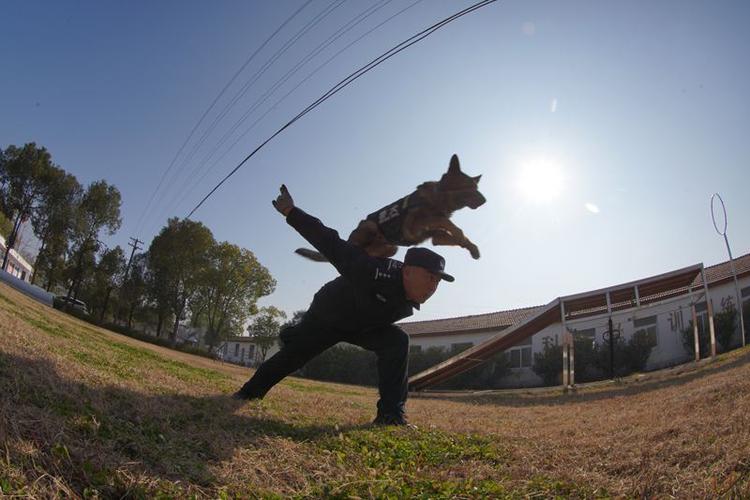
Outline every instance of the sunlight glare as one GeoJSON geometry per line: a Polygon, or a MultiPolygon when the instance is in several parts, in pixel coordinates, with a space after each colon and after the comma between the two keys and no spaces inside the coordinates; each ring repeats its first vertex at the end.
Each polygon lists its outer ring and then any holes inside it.
{"type": "Polygon", "coordinates": [[[529,200],[536,202],[551,202],[558,198],[562,193],[564,186],[564,181],[563,170],[559,162],[548,158],[539,157],[529,159],[521,164],[521,167],[517,181],[517,186],[521,193],[529,200]]]}

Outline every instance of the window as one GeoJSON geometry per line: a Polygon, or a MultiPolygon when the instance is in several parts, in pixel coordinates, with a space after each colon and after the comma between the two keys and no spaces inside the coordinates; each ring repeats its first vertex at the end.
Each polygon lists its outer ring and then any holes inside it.
{"type": "Polygon", "coordinates": [[[531,367],[532,365],[531,347],[522,347],[520,348],[514,348],[509,351],[509,362],[511,368],[522,368],[531,367]]]}
{"type": "Polygon", "coordinates": [[[596,328],[589,328],[587,329],[574,329],[572,332],[575,341],[588,341],[593,346],[595,343],[595,338],[596,328]]]}
{"type": "Polygon", "coordinates": [[[252,358],[254,356],[255,352],[255,347],[257,347],[253,344],[249,344],[251,345],[248,345],[248,358],[252,358]]]}
{"type": "Polygon", "coordinates": [[[741,297],[744,299],[750,297],[750,287],[746,287],[742,289],[741,290],[741,297]]]}
{"type": "Polygon", "coordinates": [[[639,318],[634,318],[633,323],[635,329],[635,333],[645,332],[648,338],[654,345],[658,345],[657,322],[657,316],[649,316],[651,317],[639,318]]]}
{"type": "Polygon", "coordinates": [[[240,362],[243,362],[245,358],[245,349],[244,346],[241,350],[241,353],[240,362]]]}
{"type": "Polygon", "coordinates": [[[410,345],[410,353],[418,353],[422,352],[422,346],[420,345],[410,345]]]}
{"type": "Polygon", "coordinates": [[[234,355],[236,358],[239,354],[239,343],[235,343],[235,350],[234,355]]]}

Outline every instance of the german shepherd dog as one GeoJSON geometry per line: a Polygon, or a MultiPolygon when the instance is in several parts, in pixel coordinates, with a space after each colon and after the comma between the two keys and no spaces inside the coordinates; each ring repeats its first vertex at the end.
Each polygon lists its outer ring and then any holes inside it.
{"type": "MultiPolygon", "coordinates": [[[[431,237],[432,245],[448,245],[465,247],[474,259],[478,259],[480,254],[478,249],[450,219],[453,212],[465,207],[476,209],[487,201],[478,190],[478,185],[481,175],[474,177],[467,175],[461,171],[458,157],[454,154],[451,159],[448,170],[439,181],[427,181],[418,186],[414,192],[367,216],[349,236],[347,241],[362,248],[370,255],[377,257],[392,257],[397,251],[398,246],[407,246],[418,245],[431,237]]],[[[301,248],[296,250],[298,254],[316,261],[325,262],[325,257],[313,250],[301,248]]]]}

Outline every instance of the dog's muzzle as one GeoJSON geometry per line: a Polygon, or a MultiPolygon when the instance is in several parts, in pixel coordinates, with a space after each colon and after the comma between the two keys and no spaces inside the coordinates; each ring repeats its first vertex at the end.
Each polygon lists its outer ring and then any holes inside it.
{"type": "Polygon", "coordinates": [[[476,191],[471,196],[467,201],[467,205],[472,209],[476,209],[482,205],[486,202],[485,198],[480,192],[476,191]]]}

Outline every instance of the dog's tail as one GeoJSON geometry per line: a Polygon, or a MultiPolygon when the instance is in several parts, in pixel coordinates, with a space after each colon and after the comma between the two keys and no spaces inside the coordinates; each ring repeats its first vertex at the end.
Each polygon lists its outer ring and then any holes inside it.
{"type": "Polygon", "coordinates": [[[316,262],[328,262],[328,259],[320,253],[314,250],[309,249],[305,248],[298,248],[294,252],[301,256],[316,262]]]}

